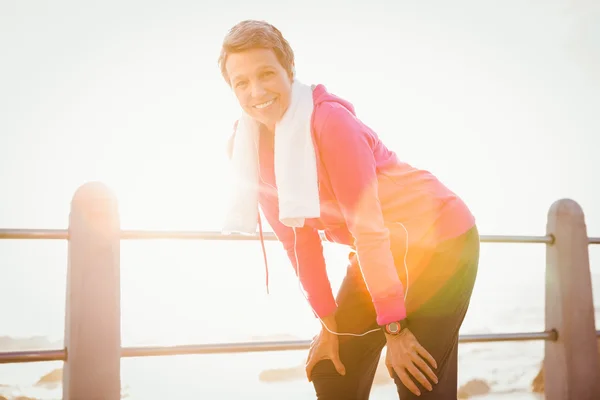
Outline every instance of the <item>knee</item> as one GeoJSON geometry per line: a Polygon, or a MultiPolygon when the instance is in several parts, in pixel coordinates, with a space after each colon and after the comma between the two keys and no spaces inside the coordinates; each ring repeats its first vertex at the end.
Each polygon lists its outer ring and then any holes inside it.
{"type": "Polygon", "coordinates": [[[318,400],[339,400],[352,399],[351,392],[350,394],[348,384],[351,381],[346,379],[346,377],[339,374],[330,360],[322,360],[315,365],[311,373],[311,380],[315,389],[316,395],[318,400]]]}
{"type": "Polygon", "coordinates": [[[409,377],[414,383],[420,391],[420,395],[416,395],[409,390],[402,382],[396,373],[394,371],[393,378],[394,382],[396,385],[398,394],[401,400],[406,400],[449,399],[457,399],[457,381],[452,374],[444,373],[444,371],[435,371],[438,375],[439,380],[437,384],[433,384],[433,391],[428,390],[409,374],[409,377]]]}

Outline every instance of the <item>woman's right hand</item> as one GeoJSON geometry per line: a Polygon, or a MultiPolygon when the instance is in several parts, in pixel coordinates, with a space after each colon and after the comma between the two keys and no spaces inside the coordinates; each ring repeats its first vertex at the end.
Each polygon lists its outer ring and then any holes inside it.
{"type": "MultiPolygon", "coordinates": [[[[341,375],[345,375],[345,368],[339,357],[339,341],[337,336],[331,333],[324,328],[321,331],[313,340],[310,347],[305,369],[309,383],[312,379],[311,375],[313,367],[319,362],[326,359],[330,359],[338,373],[341,375]]],[[[334,326],[334,329],[330,328],[335,332],[336,330],[334,326]]]]}

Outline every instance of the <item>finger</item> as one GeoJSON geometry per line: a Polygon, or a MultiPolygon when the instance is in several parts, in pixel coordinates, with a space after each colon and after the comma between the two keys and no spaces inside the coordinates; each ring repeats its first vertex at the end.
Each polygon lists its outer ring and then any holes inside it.
{"type": "Polygon", "coordinates": [[[340,356],[336,355],[332,357],[331,360],[333,363],[335,368],[340,375],[344,376],[346,372],[345,369],[345,367],[339,358],[339,357],[340,356]]]}
{"type": "Polygon", "coordinates": [[[311,348],[308,355],[305,367],[305,370],[308,381],[311,382],[311,376],[312,370],[314,366],[317,362],[318,360],[315,358],[313,349],[311,348]]]}
{"type": "Polygon", "coordinates": [[[433,388],[431,384],[423,374],[412,362],[408,362],[406,366],[406,368],[411,375],[425,388],[430,392],[433,388]]]}
{"type": "Polygon", "coordinates": [[[437,363],[431,354],[422,346],[418,343],[416,343],[415,348],[415,349],[418,353],[420,355],[431,365],[436,369],[438,368],[437,363]]]}
{"type": "Polygon", "coordinates": [[[312,370],[315,364],[315,362],[313,358],[311,357],[308,361],[306,365],[305,370],[306,376],[308,380],[308,382],[311,382],[311,376],[312,370]]]}
{"type": "Polygon", "coordinates": [[[385,365],[388,371],[390,378],[394,379],[394,370],[391,362],[388,355],[386,353],[386,356],[385,365]]]}
{"type": "Polygon", "coordinates": [[[385,361],[385,365],[389,374],[390,378],[394,379],[394,375],[389,348],[386,349],[385,361]]]}
{"type": "Polygon", "coordinates": [[[305,367],[307,367],[310,362],[312,358],[312,353],[313,353],[312,349],[309,349],[306,359],[305,363],[305,367]]]}
{"type": "Polygon", "coordinates": [[[417,396],[420,396],[420,391],[407,373],[402,367],[394,367],[394,370],[405,387],[417,396]]]}
{"type": "Polygon", "coordinates": [[[391,379],[394,379],[394,370],[392,366],[386,363],[386,365],[389,375],[391,379]]]}
{"type": "Polygon", "coordinates": [[[437,377],[430,367],[419,355],[415,353],[411,353],[411,358],[415,365],[430,378],[433,382],[437,384],[438,383],[438,379],[437,377]]]}

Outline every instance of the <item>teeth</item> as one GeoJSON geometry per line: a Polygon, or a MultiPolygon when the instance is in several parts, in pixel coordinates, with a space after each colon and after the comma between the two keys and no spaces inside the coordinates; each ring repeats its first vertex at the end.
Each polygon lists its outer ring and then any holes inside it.
{"type": "Polygon", "coordinates": [[[266,102],[253,106],[258,109],[262,109],[271,105],[275,100],[276,99],[272,99],[272,100],[266,102]]]}

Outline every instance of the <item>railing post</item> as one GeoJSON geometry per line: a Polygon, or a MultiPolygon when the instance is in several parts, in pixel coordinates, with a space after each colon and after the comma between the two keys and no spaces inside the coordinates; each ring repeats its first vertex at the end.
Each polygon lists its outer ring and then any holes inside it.
{"type": "Polygon", "coordinates": [[[78,189],[72,198],[69,226],[68,261],[65,332],[65,345],[67,352],[67,360],[64,365],[63,378],[63,400],[119,400],[121,396],[120,367],[121,340],[120,335],[120,225],[116,198],[106,186],[100,183],[94,182],[85,184],[78,189]]]}
{"type": "Polygon", "coordinates": [[[565,400],[570,399],[591,400],[600,398],[600,366],[595,328],[595,322],[588,247],[588,239],[583,210],[574,200],[563,199],[555,202],[551,207],[548,214],[547,233],[554,236],[555,242],[547,247],[546,254],[547,258],[545,308],[546,329],[556,329],[558,333],[558,341],[545,343],[544,376],[546,400],[565,400]]]}

